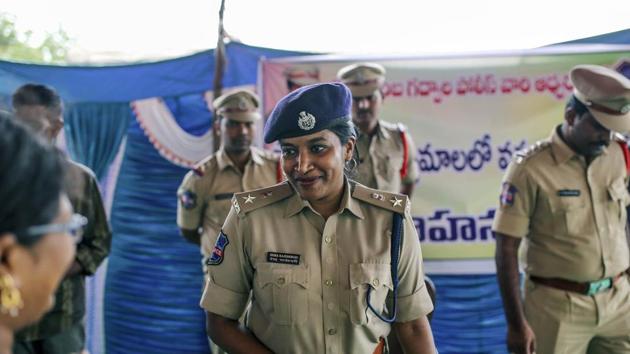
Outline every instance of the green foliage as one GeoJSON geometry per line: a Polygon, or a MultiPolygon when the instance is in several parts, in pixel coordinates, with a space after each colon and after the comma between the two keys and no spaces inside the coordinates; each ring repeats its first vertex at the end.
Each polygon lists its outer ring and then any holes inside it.
{"type": "Polygon", "coordinates": [[[36,42],[32,31],[28,31],[20,32],[15,25],[15,20],[6,14],[0,12],[0,58],[8,60],[50,63],[62,63],[66,62],[71,40],[65,31],[59,29],[55,32],[45,34],[42,40],[36,42]]]}

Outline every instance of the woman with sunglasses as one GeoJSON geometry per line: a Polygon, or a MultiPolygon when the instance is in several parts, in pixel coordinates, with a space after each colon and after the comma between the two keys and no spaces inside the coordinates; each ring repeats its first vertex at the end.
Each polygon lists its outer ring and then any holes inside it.
{"type": "Polygon", "coordinates": [[[52,305],[53,294],[74,258],[76,240],[73,235],[78,236],[80,228],[85,224],[85,220],[80,216],[72,214],[72,208],[66,195],[63,191],[64,167],[63,158],[52,148],[42,143],[24,127],[10,118],[9,114],[0,112],[0,354],[10,353],[14,331],[38,320],[52,305]]]}
{"type": "Polygon", "coordinates": [[[282,167],[288,181],[272,187],[236,194],[233,199],[233,206],[217,239],[209,263],[209,278],[200,304],[207,312],[207,329],[211,339],[229,353],[369,353],[386,351],[385,338],[393,328],[406,353],[435,353],[432,335],[426,316],[433,308],[423,280],[422,259],[419,241],[409,210],[409,202],[405,196],[371,189],[352,181],[348,175],[352,166],[356,135],[351,119],[352,96],[343,84],[334,83],[306,86],[285,96],[276,106],[265,125],[264,141],[269,144],[279,139],[282,155],[282,167]],[[245,308],[250,292],[252,297],[245,328],[239,328],[237,320],[245,308]]]}

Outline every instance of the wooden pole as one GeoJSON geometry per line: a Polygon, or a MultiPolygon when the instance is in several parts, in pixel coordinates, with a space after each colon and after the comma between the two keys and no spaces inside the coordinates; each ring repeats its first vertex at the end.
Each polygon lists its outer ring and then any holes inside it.
{"type": "MultiPolygon", "coordinates": [[[[225,5],[225,0],[221,0],[221,4],[219,12],[218,38],[215,50],[215,67],[213,85],[213,96],[215,99],[222,94],[222,85],[224,70],[226,64],[225,47],[225,32],[223,24],[225,5]]],[[[213,112],[213,123],[212,127],[213,131],[213,143],[214,151],[218,150],[221,144],[220,125],[220,121],[216,112],[213,112]]]]}

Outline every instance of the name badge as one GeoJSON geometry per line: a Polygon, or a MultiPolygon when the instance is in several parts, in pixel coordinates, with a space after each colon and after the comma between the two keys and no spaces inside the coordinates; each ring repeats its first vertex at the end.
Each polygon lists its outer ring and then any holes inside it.
{"type": "Polygon", "coordinates": [[[580,190],[572,189],[565,189],[561,190],[558,190],[557,195],[557,196],[562,197],[576,197],[580,196],[581,193],[580,190]]]}
{"type": "Polygon", "coordinates": [[[267,262],[284,264],[299,265],[300,261],[300,255],[298,254],[283,253],[275,252],[267,252],[267,262]]]}

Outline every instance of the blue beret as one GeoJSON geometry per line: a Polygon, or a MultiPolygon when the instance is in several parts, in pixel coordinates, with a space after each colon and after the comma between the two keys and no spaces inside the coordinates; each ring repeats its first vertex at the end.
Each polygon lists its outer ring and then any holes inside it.
{"type": "Polygon", "coordinates": [[[341,120],[346,121],[351,120],[352,98],[350,90],[342,83],[322,83],[302,87],[288,94],[277,103],[266,122],[264,129],[264,143],[271,143],[279,139],[308,135],[326,129],[341,120]]]}

